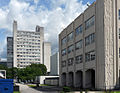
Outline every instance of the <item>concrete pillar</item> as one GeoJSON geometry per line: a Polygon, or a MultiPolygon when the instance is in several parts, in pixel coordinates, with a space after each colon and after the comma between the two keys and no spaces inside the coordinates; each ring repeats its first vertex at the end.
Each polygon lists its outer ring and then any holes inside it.
{"type": "Polygon", "coordinates": [[[74,75],[74,87],[76,87],[77,76],[75,71],[73,77],[74,75]]]}
{"type": "Polygon", "coordinates": [[[69,73],[66,73],[66,86],[69,86],[69,73]]]}
{"type": "Polygon", "coordinates": [[[60,73],[59,78],[59,86],[62,86],[62,75],[60,73]]]}
{"type": "Polygon", "coordinates": [[[85,78],[86,74],[85,76],[85,71],[83,71],[83,88],[86,88],[86,76],[85,78]]]}

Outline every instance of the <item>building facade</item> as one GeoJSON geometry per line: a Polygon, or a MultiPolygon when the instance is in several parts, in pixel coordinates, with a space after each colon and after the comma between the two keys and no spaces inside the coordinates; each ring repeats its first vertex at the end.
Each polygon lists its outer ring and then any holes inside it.
{"type": "Polygon", "coordinates": [[[13,37],[7,37],[7,63],[9,64],[8,67],[12,68],[13,66],[13,37]]]}
{"type": "Polygon", "coordinates": [[[51,43],[49,42],[44,42],[43,45],[43,61],[44,63],[43,64],[47,67],[47,71],[49,74],[50,70],[50,63],[51,51],[51,43]]]}
{"type": "Polygon", "coordinates": [[[95,2],[91,5],[78,17],[68,26],[59,34],[59,50],[60,58],[59,62],[60,66],[60,86],[71,86],[80,88],[86,88],[107,89],[112,89],[120,86],[119,81],[120,66],[119,62],[120,54],[120,41],[119,43],[120,35],[120,0],[96,0],[96,2],[95,2]]]}
{"type": "Polygon", "coordinates": [[[43,51],[42,53],[43,48],[44,34],[44,28],[42,27],[36,26],[36,31],[22,31],[17,29],[17,23],[18,22],[14,21],[13,26],[13,46],[14,44],[13,49],[14,47],[13,51],[14,50],[13,54],[14,52],[14,62],[13,66],[16,67],[22,68],[27,66],[33,63],[38,64],[43,63],[43,51]]]}
{"type": "Polygon", "coordinates": [[[59,75],[59,52],[56,53],[51,56],[51,59],[50,66],[51,64],[50,69],[50,75],[59,75]]]}

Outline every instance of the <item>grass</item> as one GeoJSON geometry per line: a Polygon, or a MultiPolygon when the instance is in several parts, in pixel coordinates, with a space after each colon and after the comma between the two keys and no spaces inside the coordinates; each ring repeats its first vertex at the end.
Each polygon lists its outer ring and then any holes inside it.
{"type": "Polygon", "coordinates": [[[51,85],[44,84],[40,84],[40,86],[49,86],[51,85]]]}
{"type": "MultiPolygon", "coordinates": [[[[35,85],[27,85],[30,87],[35,88],[36,87],[36,83],[35,85]]],[[[45,84],[44,84],[40,84],[40,86],[50,86],[45,84]]]]}
{"type": "Polygon", "coordinates": [[[27,85],[30,87],[35,88],[37,86],[35,85],[27,85]]]}
{"type": "Polygon", "coordinates": [[[112,91],[109,93],[120,93],[120,91],[112,91]]]}
{"type": "Polygon", "coordinates": [[[12,93],[21,93],[19,91],[15,91],[12,93]]]}

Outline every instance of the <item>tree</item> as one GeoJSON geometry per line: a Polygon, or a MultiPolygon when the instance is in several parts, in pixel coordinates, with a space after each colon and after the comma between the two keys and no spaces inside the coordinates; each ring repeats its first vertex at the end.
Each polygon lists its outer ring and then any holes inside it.
{"type": "Polygon", "coordinates": [[[7,67],[3,65],[0,65],[0,70],[7,70],[7,67]]]}
{"type": "Polygon", "coordinates": [[[7,68],[6,71],[8,80],[9,79],[15,79],[17,76],[18,70],[19,69],[14,67],[12,68],[7,68]]]}
{"type": "Polygon", "coordinates": [[[30,65],[25,68],[19,69],[18,72],[18,79],[21,79],[22,81],[29,80],[35,80],[35,77],[38,76],[45,75],[47,71],[47,69],[45,65],[41,64],[32,64],[30,65]]]}
{"type": "Polygon", "coordinates": [[[18,80],[26,81],[27,80],[35,80],[36,75],[37,76],[46,75],[47,69],[45,65],[43,64],[32,64],[30,65],[25,68],[18,68],[12,67],[14,68],[8,68],[2,65],[0,65],[0,69],[2,70],[6,70],[6,75],[8,79],[14,79],[18,78],[18,80]]]}

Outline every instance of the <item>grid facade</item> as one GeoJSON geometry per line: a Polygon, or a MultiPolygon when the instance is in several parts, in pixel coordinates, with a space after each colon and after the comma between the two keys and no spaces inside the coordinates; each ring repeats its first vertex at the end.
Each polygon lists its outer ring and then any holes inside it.
{"type": "MultiPolygon", "coordinates": [[[[35,32],[31,31],[21,31],[16,29],[16,31],[14,28],[14,55],[15,53],[14,58],[14,66],[21,67],[19,68],[25,67],[33,63],[38,64],[42,63],[43,59],[42,61],[42,54],[43,56],[42,52],[43,36],[44,38],[43,33],[43,27],[36,26],[36,30],[35,32]]],[[[16,23],[14,23],[14,26],[16,26],[16,23]]]]}
{"type": "Polygon", "coordinates": [[[7,37],[7,57],[8,67],[11,68],[13,67],[13,37],[7,37]]]}

